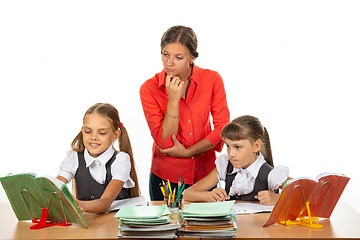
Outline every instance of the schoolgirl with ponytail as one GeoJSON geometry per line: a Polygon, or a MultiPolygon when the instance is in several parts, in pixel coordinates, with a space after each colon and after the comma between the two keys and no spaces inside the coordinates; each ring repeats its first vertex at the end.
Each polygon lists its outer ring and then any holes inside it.
{"type": "Polygon", "coordinates": [[[278,197],[278,190],[288,178],[289,174],[288,168],[284,166],[280,166],[274,167],[269,136],[267,130],[256,117],[245,115],[235,119],[224,127],[221,132],[221,136],[227,147],[227,154],[221,155],[215,160],[216,169],[215,167],[210,174],[189,188],[184,191],[184,199],[190,201],[206,201],[210,202],[226,200],[230,199],[248,201],[258,201],[265,205],[274,205],[278,197]],[[225,181],[225,189],[219,187],[213,188],[220,181],[225,181]]]}
{"type": "Polygon", "coordinates": [[[117,109],[113,105],[106,103],[97,103],[88,109],[83,118],[83,125],[80,131],[71,144],[71,149],[61,164],[59,173],[57,178],[66,183],[75,180],[76,192],[76,201],[81,211],[86,212],[102,213],[107,211],[115,199],[116,200],[139,196],[140,194],[134,160],[130,140],[127,131],[124,125],[120,120],[117,109]],[[119,151],[116,151],[113,144],[118,139],[119,151]]]}

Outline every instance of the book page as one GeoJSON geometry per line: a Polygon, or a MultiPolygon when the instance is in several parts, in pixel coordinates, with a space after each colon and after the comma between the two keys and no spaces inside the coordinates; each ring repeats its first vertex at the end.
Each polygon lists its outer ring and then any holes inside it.
{"type": "Polygon", "coordinates": [[[114,217],[121,218],[158,218],[162,216],[163,216],[165,207],[168,208],[164,205],[160,205],[158,206],[127,206],[120,208],[120,210],[116,213],[114,217]]]}
{"type": "Polygon", "coordinates": [[[121,207],[128,206],[132,206],[145,205],[146,203],[145,197],[144,196],[140,196],[140,197],[129,198],[118,200],[113,201],[113,202],[107,212],[109,212],[120,209],[121,207]]]}
{"type": "Polygon", "coordinates": [[[260,203],[235,203],[233,206],[233,208],[236,214],[251,214],[265,212],[271,212],[273,209],[274,205],[264,205],[260,203]]]}
{"type": "Polygon", "coordinates": [[[298,181],[299,180],[304,179],[308,180],[315,181],[315,180],[309,177],[299,177],[295,178],[288,180],[284,183],[284,186],[291,184],[294,182],[298,181]]]}
{"type": "Polygon", "coordinates": [[[323,177],[331,175],[340,176],[346,176],[344,174],[336,173],[329,172],[325,172],[320,174],[316,177],[316,181],[317,181],[323,177]]]}

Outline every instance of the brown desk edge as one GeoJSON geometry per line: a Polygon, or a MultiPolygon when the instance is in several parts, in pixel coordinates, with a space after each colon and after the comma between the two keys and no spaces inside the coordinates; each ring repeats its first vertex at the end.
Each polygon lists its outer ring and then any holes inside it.
{"type": "MultiPolygon", "coordinates": [[[[274,225],[267,227],[262,227],[270,213],[251,214],[245,215],[237,215],[238,229],[236,239],[252,239],[252,240],[269,238],[274,239],[345,239],[360,239],[360,215],[347,204],[343,202],[339,202],[334,211],[330,219],[323,219],[318,222],[324,225],[324,229],[313,229],[301,226],[290,226],[274,225]]],[[[77,225],[62,227],[55,226],[39,230],[30,230],[32,223],[28,221],[22,222],[18,221],[10,205],[6,203],[0,203],[0,239],[116,239],[118,232],[118,223],[117,219],[113,217],[116,212],[104,214],[91,214],[85,213],[84,218],[88,225],[88,230],[77,225]]]]}

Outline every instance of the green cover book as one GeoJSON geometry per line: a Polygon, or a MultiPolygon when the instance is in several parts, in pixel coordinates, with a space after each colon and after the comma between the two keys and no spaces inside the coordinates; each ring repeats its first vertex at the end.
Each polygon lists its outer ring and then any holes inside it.
{"type": "Polygon", "coordinates": [[[87,227],[86,223],[69,190],[66,184],[55,178],[47,176],[36,177],[35,173],[23,173],[19,174],[11,174],[0,178],[1,183],[8,197],[9,201],[18,220],[25,220],[40,219],[42,212],[42,208],[48,208],[47,220],[48,220],[54,223],[67,222],[78,224],[85,228],[87,227]]]}
{"type": "Polygon", "coordinates": [[[204,216],[208,217],[213,216],[213,217],[228,216],[233,211],[232,208],[235,202],[236,201],[232,200],[230,201],[217,202],[205,203],[192,203],[187,206],[182,212],[184,216],[195,216],[193,217],[200,216],[204,216]]]}
{"type": "Polygon", "coordinates": [[[123,207],[118,211],[114,217],[120,218],[120,219],[124,218],[129,219],[158,219],[163,216],[169,215],[170,213],[168,209],[165,205],[160,205],[158,206],[127,206],[123,207]]]}

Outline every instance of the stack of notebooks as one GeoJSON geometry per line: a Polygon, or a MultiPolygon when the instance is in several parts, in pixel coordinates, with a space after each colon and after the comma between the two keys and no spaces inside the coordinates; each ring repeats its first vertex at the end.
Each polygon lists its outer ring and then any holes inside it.
{"type": "Polygon", "coordinates": [[[182,227],[178,229],[178,235],[181,237],[220,238],[235,238],[237,229],[236,216],[234,212],[233,207],[235,201],[224,201],[226,202],[202,203],[192,203],[185,207],[182,213],[183,225],[182,227]]]}
{"type": "Polygon", "coordinates": [[[114,217],[117,217],[120,223],[118,227],[119,231],[118,238],[123,238],[176,238],[177,229],[180,227],[178,213],[171,214],[167,206],[165,205],[158,206],[127,206],[123,207],[118,211],[114,217]]]}

